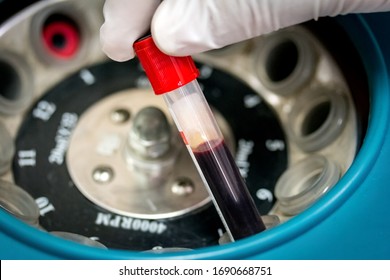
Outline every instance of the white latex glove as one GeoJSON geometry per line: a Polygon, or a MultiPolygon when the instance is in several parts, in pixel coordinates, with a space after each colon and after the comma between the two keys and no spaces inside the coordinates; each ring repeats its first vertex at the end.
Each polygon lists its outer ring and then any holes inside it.
{"type": "Polygon", "coordinates": [[[111,58],[118,61],[128,60],[134,57],[133,42],[150,30],[158,47],[164,52],[173,55],[180,56],[189,55],[217,48],[258,36],[285,27],[324,16],[335,16],[341,14],[386,11],[390,11],[390,0],[165,0],[160,4],[160,0],[106,0],[103,10],[105,21],[101,28],[101,40],[103,51],[111,58]]]}

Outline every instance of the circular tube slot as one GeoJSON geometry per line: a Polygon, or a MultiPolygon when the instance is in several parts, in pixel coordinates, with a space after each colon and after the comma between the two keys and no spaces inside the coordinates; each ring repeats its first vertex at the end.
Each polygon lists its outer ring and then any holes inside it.
{"type": "Polygon", "coordinates": [[[275,195],[278,200],[280,211],[287,215],[292,216],[297,214],[306,209],[322,196],[326,192],[337,183],[341,175],[340,169],[335,163],[324,157],[319,155],[314,155],[302,160],[285,171],[279,179],[275,187],[275,195]]]}
{"type": "Polygon", "coordinates": [[[291,40],[282,41],[271,50],[268,58],[265,62],[265,67],[266,73],[270,81],[276,83],[280,82],[284,80],[290,76],[294,71],[298,64],[299,54],[297,45],[291,40]]]}
{"type": "Polygon", "coordinates": [[[310,81],[315,71],[317,56],[314,45],[310,40],[309,33],[299,32],[296,30],[284,30],[272,34],[264,38],[260,43],[258,49],[257,56],[255,60],[255,70],[260,80],[266,88],[278,94],[285,95],[294,93],[310,81]]]}
{"type": "Polygon", "coordinates": [[[73,58],[78,52],[80,48],[80,31],[77,24],[69,17],[65,15],[61,14],[53,14],[46,19],[43,24],[41,34],[42,42],[45,48],[49,54],[55,58],[63,60],[68,60],[73,58]]]}
{"type": "Polygon", "coordinates": [[[5,126],[0,122],[0,175],[4,174],[9,170],[11,162],[15,149],[14,143],[12,138],[5,126]]]}
{"type": "Polygon", "coordinates": [[[290,114],[288,127],[290,128],[292,140],[305,152],[314,152],[327,146],[339,137],[345,125],[348,114],[348,104],[345,96],[335,90],[323,88],[317,88],[305,92],[301,97],[297,99],[290,114]]]}
{"type": "Polygon", "coordinates": [[[82,235],[77,234],[68,232],[57,231],[56,231],[49,232],[55,236],[84,245],[99,248],[104,249],[108,248],[106,246],[99,242],[90,238],[86,237],[82,235]]]}
{"type": "Polygon", "coordinates": [[[0,180],[0,208],[2,208],[17,218],[31,225],[39,227],[39,209],[35,201],[26,191],[10,182],[0,180]]]}
{"type": "Polygon", "coordinates": [[[9,63],[4,61],[0,61],[0,73],[2,73],[2,75],[0,75],[0,96],[5,99],[8,100],[12,101],[17,100],[20,96],[21,83],[20,78],[17,72],[9,63]]]}
{"type": "Polygon", "coordinates": [[[31,76],[28,65],[16,55],[5,51],[1,51],[0,60],[0,113],[10,115],[18,113],[27,107],[33,96],[31,76]]]}

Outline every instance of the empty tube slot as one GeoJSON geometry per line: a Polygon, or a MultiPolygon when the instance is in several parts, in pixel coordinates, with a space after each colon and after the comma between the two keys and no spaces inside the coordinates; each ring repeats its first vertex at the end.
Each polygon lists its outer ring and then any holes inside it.
{"type": "Polygon", "coordinates": [[[304,93],[301,97],[296,100],[289,117],[289,122],[288,126],[291,131],[292,140],[297,144],[302,151],[307,152],[312,152],[317,151],[329,145],[339,137],[346,123],[348,114],[348,105],[346,96],[336,90],[324,88],[311,89],[304,93]]]}
{"type": "Polygon", "coordinates": [[[288,31],[284,30],[272,34],[264,38],[260,41],[256,55],[255,63],[254,67],[259,79],[265,87],[277,94],[286,95],[293,93],[297,91],[310,81],[315,71],[317,60],[317,54],[313,43],[311,42],[309,33],[301,32],[297,32],[297,30],[292,30],[288,31]]]}
{"type": "Polygon", "coordinates": [[[341,174],[340,170],[336,163],[320,155],[316,155],[305,158],[285,171],[279,179],[275,187],[275,195],[278,200],[278,204],[280,211],[289,216],[295,215],[306,209],[321,197],[332,187],[337,183],[340,178],[341,174]]]}
{"type": "Polygon", "coordinates": [[[6,51],[2,51],[0,58],[0,113],[7,115],[17,114],[18,113],[27,107],[33,96],[32,87],[31,76],[28,65],[20,58],[16,54],[10,53],[6,51]]]}
{"type": "Polygon", "coordinates": [[[18,99],[20,95],[21,83],[20,79],[17,72],[16,71],[10,64],[4,61],[0,61],[0,71],[3,75],[0,75],[1,97],[7,100],[13,101],[18,99]]]}

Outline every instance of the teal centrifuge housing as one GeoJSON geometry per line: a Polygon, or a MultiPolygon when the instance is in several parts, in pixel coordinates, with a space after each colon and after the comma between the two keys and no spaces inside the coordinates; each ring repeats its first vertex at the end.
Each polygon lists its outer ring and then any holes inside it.
{"type": "Polygon", "coordinates": [[[390,77],[389,73],[390,61],[390,31],[386,26],[390,25],[390,13],[375,13],[373,14],[340,16],[334,19],[346,32],[358,51],[368,77],[370,103],[367,130],[361,146],[351,166],[337,184],[323,197],[312,206],[293,218],[275,227],[257,235],[232,243],[220,246],[216,245],[198,249],[156,254],[152,252],[139,252],[116,249],[100,249],[79,244],[49,235],[20,221],[4,211],[0,209],[0,258],[5,259],[141,259],[164,258],[189,259],[390,259],[390,209],[389,205],[390,193],[389,183],[390,179],[389,165],[390,151],[390,77]]]}

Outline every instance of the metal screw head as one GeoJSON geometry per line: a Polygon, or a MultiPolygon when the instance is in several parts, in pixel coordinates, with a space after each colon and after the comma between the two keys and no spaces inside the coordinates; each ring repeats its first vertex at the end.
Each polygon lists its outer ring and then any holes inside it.
{"type": "Polygon", "coordinates": [[[99,166],[95,168],[92,174],[92,177],[95,182],[100,184],[104,184],[108,183],[112,180],[114,176],[114,172],[112,168],[107,166],[99,166]]]}
{"type": "Polygon", "coordinates": [[[120,108],[111,112],[111,113],[110,117],[113,122],[119,124],[127,122],[130,118],[131,114],[130,113],[127,109],[120,108]]]}
{"type": "Polygon", "coordinates": [[[189,195],[194,192],[194,185],[191,179],[182,177],[184,178],[178,178],[174,183],[171,188],[172,193],[179,196],[185,196],[189,195]]]}

